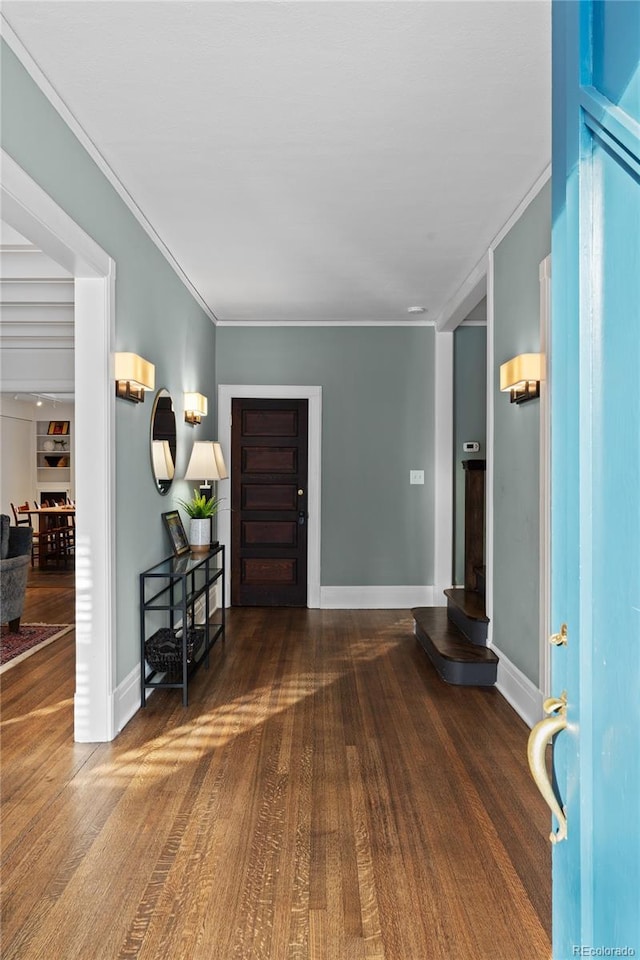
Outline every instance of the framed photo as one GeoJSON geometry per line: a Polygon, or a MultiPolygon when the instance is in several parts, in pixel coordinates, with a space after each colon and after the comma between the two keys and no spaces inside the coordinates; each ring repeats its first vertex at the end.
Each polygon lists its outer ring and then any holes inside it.
{"type": "Polygon", "coordinates": [[[177,556],[189,552],[190,549],[188,540],[178,510],[173,510],[162,513],[162,518],[170,538],[174,554],[177,556]]]}
{"type": "Polygon", "coordinates": [[[70,421],[50,421],[49,424],[48,431],[47,431],[49,435],[68,435],[69,429],[70,421]]]}

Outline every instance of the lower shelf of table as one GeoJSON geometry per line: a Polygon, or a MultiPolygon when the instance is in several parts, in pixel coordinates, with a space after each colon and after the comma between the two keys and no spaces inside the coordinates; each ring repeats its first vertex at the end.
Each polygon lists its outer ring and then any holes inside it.
{"type": "MultiPolygon", "coordinates": [[[[198,647],[194,649],[192,658],[187,664],[187,683],[202,663],[207,660],[208,656],[216,641],[224,635],[224,623],[210,623],[198,647]]],[[[170,672],[159,669],[152,669],[147,673],[145,664],[143,664],[145,688],[154,688],[158,687],[182,689],[186,687],[183,672],[183,663],[178,661],[178,668],[170,672]],[[163,679],[154,679],[158,677],[163,679]]],[[[198,626],[205,628],[204,624],[198,626]]]]}

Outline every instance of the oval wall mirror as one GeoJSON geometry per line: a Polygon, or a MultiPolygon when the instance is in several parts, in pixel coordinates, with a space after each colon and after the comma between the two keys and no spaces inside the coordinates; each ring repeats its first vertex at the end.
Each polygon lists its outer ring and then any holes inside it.
{"type": "Polygon", "coordinates": [[[157,392],[154,402],[151,420],[151,458],[152,470],[158,492],[162,495],[166,495],[171,486],[174,477],[176,450],[176,423],[171,394],[164,388],[157,392]]]}

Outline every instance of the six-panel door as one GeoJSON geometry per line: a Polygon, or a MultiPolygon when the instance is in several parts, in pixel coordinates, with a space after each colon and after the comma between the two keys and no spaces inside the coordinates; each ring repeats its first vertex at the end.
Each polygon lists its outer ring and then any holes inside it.
{"type": "Polygon", "coordinates": [[[307,510],[308,400],[274,400],[237,398],[232,400],[232,604],[240,605],[307,606],[307,510]]]}

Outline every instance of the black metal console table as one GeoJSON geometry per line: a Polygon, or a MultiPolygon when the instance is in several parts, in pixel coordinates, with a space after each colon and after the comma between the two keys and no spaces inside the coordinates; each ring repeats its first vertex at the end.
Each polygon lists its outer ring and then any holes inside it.
{"type": "Polygon", "coordinates": [[[224,636],[225,620],[225,589],[224,584],[225,548],[220,543],[208,551],[169,557],[140,575],[141,696],[141,706],[146,706],[146,689],[156,687],[178,688],[183,690],[183,705],[188,706],[188,681],[204,660],[208,668],[210,650],[217,639],[224,636]],[[210,589],[219,580],[221,594],[217,622],[210,622],[210,589]],[[204,622],[196,623],[196,603],[203,597],[204,622]],[[159,619],[169,620],[169,627],[158,627],[159,619]],[[153,611],[164,611],[164,619],[153,615],[153,611]],[[148,629],[148,622],[153,622],[153,626],[148,629]]]}

